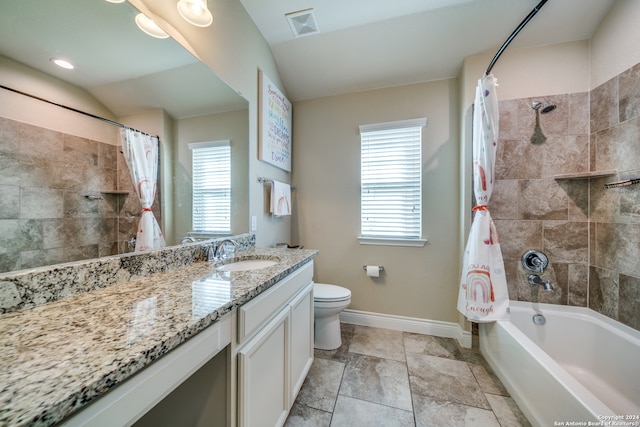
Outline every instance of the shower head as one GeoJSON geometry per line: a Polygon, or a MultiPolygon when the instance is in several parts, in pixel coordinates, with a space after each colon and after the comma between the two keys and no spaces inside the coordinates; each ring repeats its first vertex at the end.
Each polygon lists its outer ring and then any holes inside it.
{"type": "Polygon", "coordinates": [[[545,102],[542,107],[541,114],[545,114],[550,112],[556,109],[556,105],[551,103],[545,102]]]}
{"type": "Polygon", "coordinates": [[[533,110],[537,110],[541,108],[542,106],[541,113],[541,114],[545,114],[550,112],[554,110],[556,107],[556,105],[545,101],[544,103],[543,103],[539,101],[533,101],[531,106],[533,110]]]}

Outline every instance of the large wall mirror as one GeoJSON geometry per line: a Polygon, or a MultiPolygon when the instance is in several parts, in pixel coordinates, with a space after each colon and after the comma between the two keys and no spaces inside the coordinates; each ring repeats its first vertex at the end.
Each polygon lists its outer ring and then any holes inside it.
{"type": "MultiPolygon", "coordinates": [[[[60,0],[53,1],[21,0],[1,2],[0,7],[0,84],[43,99],[91,113],[160,137],[160,177],[158,197],[153,209],[159,218],[168,245],[178,244],[187,236],[192,236],[192,143],[229,140],[231,149],[231,193],[230,234],[247,233],[249,227],[248,102],[174,40],[153,38],[139,30],[134,21],[138,11],[127,2],[60,0]],[[74,70],[57,69],[50,61],[58,56],[75,64],[74,70]]],[[[47,116],[64,108],[2,88],[0,95],[0,273],[132,251],[128,243],[135,233],[140,212],[136,194],[126,190],[131,184],[120,147],[118,126],[68,110],[60,118],[47,116]],[[99,122],[106,130],[91,134],[84,124],[87,120],[99,122]],[[83,132],[75,132],[75,119],[83,132]]],[[[218,237],[214,235],[198,233],[195,238],[218,237]]]]}

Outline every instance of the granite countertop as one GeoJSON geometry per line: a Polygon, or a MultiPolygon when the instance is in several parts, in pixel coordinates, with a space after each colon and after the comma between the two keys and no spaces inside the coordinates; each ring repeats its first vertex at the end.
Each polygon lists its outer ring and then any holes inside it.
{"type": "Polygon", "coordinates": [[[302,249],[250,249],[236,254],[230,261],[255,257],[267,259],[275,257],[281,261],[264,269],[232,273],[215,271],[210,262],[200,262],[161,273],[98,289],[19,311],[0,315],[0,426],[53,425],[123,381],[249,300],[313,258],[318,251],[302,249]]]}

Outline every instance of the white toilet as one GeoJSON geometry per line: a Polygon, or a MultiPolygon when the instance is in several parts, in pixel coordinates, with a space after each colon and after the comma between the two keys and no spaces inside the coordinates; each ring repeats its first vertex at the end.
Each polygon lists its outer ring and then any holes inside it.
{"type": "Polygon", "coordinates": [[[341,337],[339,315],[350,303],[351,299],[351,290],[339,286],[328,284],[315,283],[313,292],[314,298],[314,347],[323,350],[331,350],[336,349],[342,345],[341,337]]]}

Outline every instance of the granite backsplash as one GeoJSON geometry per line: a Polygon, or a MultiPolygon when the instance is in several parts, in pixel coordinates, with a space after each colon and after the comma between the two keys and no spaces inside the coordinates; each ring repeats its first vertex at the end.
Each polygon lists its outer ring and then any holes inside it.
{"type": "MultiPolygon", "coordinates": [[[[131,253],[26,270],[0,274],[0,313],[7,313],[35,306],[99,288],[174,269],[207,259],[213,248],[226,239],[214,239],[178,246],[174,246],[143,253],[131,253]]],[[[238,251],[255,248],[255,234],[243,234],[232,237],[238,251]]]]}

